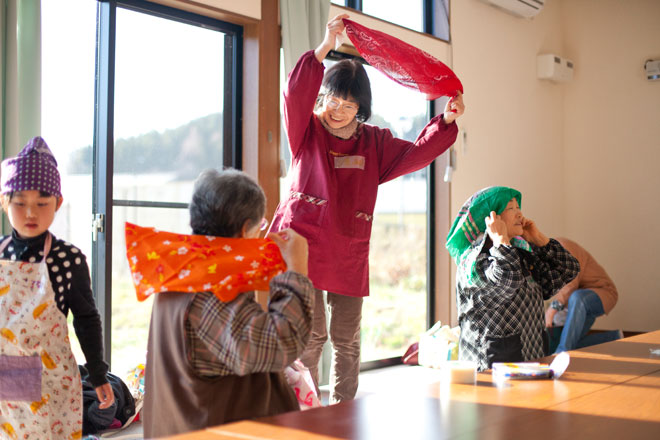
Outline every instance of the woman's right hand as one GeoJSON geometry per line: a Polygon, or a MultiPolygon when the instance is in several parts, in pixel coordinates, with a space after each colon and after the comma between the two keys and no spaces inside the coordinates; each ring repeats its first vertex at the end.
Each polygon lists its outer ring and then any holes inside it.
{"type": "Polygon", "coordinates": [[[325,36],[323,41],[315,50],[315,56],[319,62],[323,62],[328,53],[335,48],[337,37],[344,31],[345,27],[343,20],[345,18],[349,18],[349,14],[340,14],[331,19],[327,24],[325,36]]]}
{"type": "Polygon", "coordinates": [[[499,215],[497,215],[495,211],[491,211],[490,216],[485,217],[486,231],[496,247],[498,247],[501,245],[510,245],[510,237],[508,237],[508,230],[506,225],[499,215]]]}
{"type": "Polygon", "coordinates": [[[287,265],[287,269],[294,271],[306,276],[308,275],[308,244],[306,238],[296,232],[292,229],[286,229],[275,233],[269,233],[266,238],[273,240],[278,246],[284,260],[287,265]]]}

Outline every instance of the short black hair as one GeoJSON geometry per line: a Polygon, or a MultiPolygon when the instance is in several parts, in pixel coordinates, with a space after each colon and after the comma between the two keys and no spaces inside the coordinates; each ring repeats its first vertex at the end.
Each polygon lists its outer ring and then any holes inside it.
{"type": "Polygon", "coordinates": [[[349,96],[357,101],[359,108],[355,118],[361,122],[366,122],[371,116],[372,97],[369,78],[366,71],[361,62],[355,59],[344,59],[331,66],[325,73],[322,83],[322,92],[321,96],[330,95],[346,100],[349,96]]]}

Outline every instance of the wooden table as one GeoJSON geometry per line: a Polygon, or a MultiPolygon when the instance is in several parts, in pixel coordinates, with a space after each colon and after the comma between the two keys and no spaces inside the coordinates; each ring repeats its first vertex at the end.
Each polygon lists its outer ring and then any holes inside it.
{"type": "MultiPolygon", "coordinates": [[[[241,421],[173,437],[178,440],[344,440],[486,439],[660,439],[660,356],[651,354],[650,349],[660,349],[660,330],[571,352],[571,362],[563,377],[555,380],[518,380],[494,383],[490,372],[479,373],[476,385],[452,384],[439,381],[426,385],[407,388],[401,385],[348,402],[301,412],[292,412],[251,421],[241,421]]],[[[407,367],[413,375],[425,367],[407,367]]],[[[550,363],[551,357],[541,360],[550,363]]]]}

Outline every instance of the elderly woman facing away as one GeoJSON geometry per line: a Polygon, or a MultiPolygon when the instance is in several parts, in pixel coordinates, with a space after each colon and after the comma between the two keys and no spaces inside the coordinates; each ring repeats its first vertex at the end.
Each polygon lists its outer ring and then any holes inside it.
{"type": "MultiPolygon", "coordinates": [[[[298,402],[281,371],[300,355],[311,334],[314,289],[307,275],[308,242],[301,236],[289,229],[268,236],[278,245],[289,270],[271,279],[268,310],[264,311],[255,300],[253,292],[240,294],[233,301],[221,302],[212,292],[186,293],[168,292],[155,295],[150,326],[145,381],[144,430],[145,438],[163,437],[242,419],[273,415],[299,409],[298,402]]],[[[259,235],[265,211],[265,196],[258,184],[242,172],[235,170],[205,170],[196,180],[190,208],[190,222],[193,234],[223,237],[255,238],[259,235]]]]}
{"type": "Polygon", "coordinates": [[[479,371],[491,368],[493,362],[522,362],[545,356],[548,350],[548,340],[545,330],[544,299],[548,299],[578,274],[580,267],[578,262],[557,240],[549,238],[539,230],[534,221],[523,216],[521,209],[521,192],[505,187],[488,187],[472,195],[461,208],[448,235],[446,246],[457,265],[457,301],[460,330],[459,359],[477,362],[479,371]]]}

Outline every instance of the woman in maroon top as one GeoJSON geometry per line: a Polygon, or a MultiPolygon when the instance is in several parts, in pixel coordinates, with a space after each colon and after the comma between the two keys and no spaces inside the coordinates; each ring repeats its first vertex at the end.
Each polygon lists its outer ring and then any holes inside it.
{"type": "Polygon", "coordinates": [[[307,238],[309,245],[309,276],[317,290],[317,295],[312,337],[301,358],[318,384],[318,363],[327,335],[323,291],[327,291],[330,325],[330,335],[334,352],[331,402],[352,399],[357,391],[360,356],[360,323],[363,297],[369,295],[368,255],[373,213],[379,184],[425,167],[454,143],[458,129],[453,121],[465,111],[460,93],[446,104],[444,113],[432,119],[413,142],[395,138],[389,130],[366,124],[371,114],[371,90],[366,72],[359,62],[348,60],[339,61],[324,74],[323,60],[335,44],[336,37],[345,29],[342,19],[349,16],[343,13],[329,21],[324,40],[319,47],[304,54],[290,74],[284,96],[284,116],[292,159],[292,182],[289,194],[278,206],[273,221],[272,231],[292,228],[307,238]]]}

